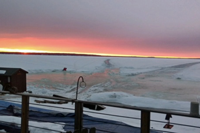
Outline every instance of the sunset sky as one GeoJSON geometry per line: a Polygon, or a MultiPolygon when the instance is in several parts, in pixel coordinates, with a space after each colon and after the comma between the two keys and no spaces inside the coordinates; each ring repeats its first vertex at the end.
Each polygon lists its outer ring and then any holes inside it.
{"type": "Polygon", "coordinates": [[[23,51],[55,52],[78,53],[93,54],[116,55],[150,56],[177,57],[189,57],[200,58],[200,0],[57,0],[13,0],[2,0],[0,3],[0,51],[23,51]]]}

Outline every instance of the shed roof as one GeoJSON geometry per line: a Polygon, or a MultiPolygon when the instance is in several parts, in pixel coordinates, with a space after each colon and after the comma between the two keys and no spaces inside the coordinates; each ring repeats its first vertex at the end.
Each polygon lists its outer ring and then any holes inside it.
{"type": "Polygon", "coordinates": [[[1,75],[7,76],[11,76],[18,72],[18,71],[22,71],[26,73],[28,73],[28,72],[20,68],[10,68],[0,67],[0,75],[3,76],[1,75]]]}

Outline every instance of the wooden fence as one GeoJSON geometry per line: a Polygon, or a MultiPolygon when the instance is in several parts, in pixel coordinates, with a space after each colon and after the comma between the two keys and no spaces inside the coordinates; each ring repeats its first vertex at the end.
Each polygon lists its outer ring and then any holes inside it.
{"type": "MultiPolygon", "coordinates": [[[[119,108],[129,109],[132,110],[136,110],[141,111],[141,124],[140,129],[141,127],[141,133],[150,133],[150,117],[152,112],[155,113],[169,114],[179,116],[189,117],[196,118],[200,118],[200,116],[199,115],[195,115],[188,113],[183,113],[175,112],[167,110],[162,110],[150,108],[146,108],[129,106],[113,104],[105,103],[92,102],[84,101],[73,99],[64,98],[54,97],[39,95],[28,93],[18,93],[16,94],[11,94],[14,95],[18,95],[22,97],[22,107],[21,126],[21,133],[27,133],[29,132],[28,127],[29,129],[29,103],[30,105],[29,100],[30,97],[41,98],[58,100],[62,100],[75,103],[75,118],[74,129],[74,133],[95,133],[96,131],[95,127],[90,129],[84,129],[83,126],[83,104],[88,104],[101,105],[119,108]]],[[[5,94],[10,94],[9,92],[5,91],[0,91],[0,93],[5,94]]],[[[66,132],[69,133],[70,133],[70,131],[66,132]]]]}

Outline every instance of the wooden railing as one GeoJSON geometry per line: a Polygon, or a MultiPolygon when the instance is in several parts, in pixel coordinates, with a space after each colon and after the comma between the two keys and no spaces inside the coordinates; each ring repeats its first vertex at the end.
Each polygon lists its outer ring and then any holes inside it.
{"type": "MultiPolygon", "coordinates": [[[[75,118],[74,129],[74,133],[88,133],[88,129],[84,129],[83,126],[83,104],[86,104],[101,105],[113,107],[126,109],[135,110],[141,111],[141,119],[140,117],[141,122],[140,123],[141,133],[150,133],[150,119],[151,113],[172,114],[170,115],[172,115],[195,118],[200,118],[200,116],[198,115],[193,115],[189,113],[183,113],[172,111],[166,110],[162,110],[150,108],[137,107],[124,105],[121,105],[106,103],[92,102],[79,100],[73,99],[63,98],[47,96],[42,95],[38,95],[30,93],[18,93],[16,94],[12,94],[10,95],[18,95],[22,97],[22,103],[21,101],[22,107],[21,126],[21,133],[27,133],[29,132],[28,127],[29,129],[29,103],[30,105],[29,100],[30,97],[41,98],[59,100],[64,100],[70,102],[75,103],[75,118]]],[[[91,128],[90,130],[89,128],[89,133],[95,133],[95,128],[91,128]]],[[[10,93],[6,91],[0,91],[0,93],[5,94],[11,94],[10,93]]]]}
{"type": "MultiPolygon", "coordinates": [[[[91,133],[96,133],[96,128],[90,128],[89,130],[85,128],[84,128],[80,130],[76,130],[72,133],[91,133]]],[[[72,131],[68,131],[65,133],[71,133],[73,132],[72,131]]]]}

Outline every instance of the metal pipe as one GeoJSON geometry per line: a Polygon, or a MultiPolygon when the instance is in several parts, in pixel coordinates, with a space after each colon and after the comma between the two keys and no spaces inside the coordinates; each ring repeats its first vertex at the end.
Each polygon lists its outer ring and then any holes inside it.
{"type": "Polygon", "coordinates": [[[82,87],[84,87],[82,86],[81,85],[81,83],[84,83],[84,86],[85,88],[86,84],[84,81],[84,78],[81,76],[80,76],[77,81],[76,96],[76,100],[77,100],[78,94],[79,80],[82,79],[82,80],[80,84],[81,88],[82,87]]]}

